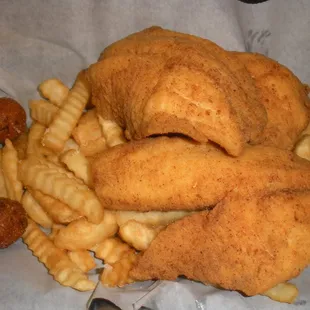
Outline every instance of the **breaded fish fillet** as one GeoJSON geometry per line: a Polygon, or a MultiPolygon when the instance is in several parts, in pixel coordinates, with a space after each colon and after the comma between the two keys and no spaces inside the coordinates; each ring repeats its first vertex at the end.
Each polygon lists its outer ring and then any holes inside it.
{"type": "Polygon", "coordinates": [[[136,265],[131,272],[131,276],[138,280],[159,279],[174,280],[180,275],[206,283],[216,285],[229,290],[237,290],[243,292],[247,295],[254,295],[262,293],[278,284],[298,275],[310,262],[310,191],[278,191],[254,196],[242,197],[238,194],[231,195],[221,202],[211,211],[204,211],[184,218],[170,225],[156,237],[149,247],[139,258],[136,265]]]}
{"type": "Polygon", "coordinates": [[[268,189],[272,190],[289,188],[294,189],[310,189],[310,162],[300,158],[291,152],[261,145],[247,147],[242,155],[236,158],[229,156],[222,150],[211,144],[199,145],[182,138],[156,137],[128,143],[114,147],[103,152],[94,162],[92,168],[95,192],[106,209],[140,211],[163,210],[200,210],[216,204],[233,191],[240,193],[262,189],[268,189]]]}
{"type": "Polygon", "coordinates": [[[225,148],[232,155],[239,155],[247,142],[258,143],[267,121],[265,108],[258,100],[257,91],[251,76],[243,64],[231,53],[226,51],[214,43],[204,39],[163,29],[158,27],[153,27],[130,36],[111,45],[102,53],[100,61],[90,66],[87,73],[92,89],[92,102],[97,108],[98,113],[105,119],[116,121],[122,128],[126,129],[127,135],[130,139],[140,139],[156,134],[181,133],[203,143],[211,140],[225,148]]]}
{"type": "Polygon", "coordinates": [[[267,125],[263,133],[262,144],[290,150],[294,147],[301,133],[309,123],[310,111],[310,100],[308,97],[308,88],[303,84],[299,80],[289,69],[273,60],[263,55],[250,53],[233,53],[239,60],[243,62],[253,78],[261,96],[261,101],[264,105],[267,111],[268,119],[267,125]]]}

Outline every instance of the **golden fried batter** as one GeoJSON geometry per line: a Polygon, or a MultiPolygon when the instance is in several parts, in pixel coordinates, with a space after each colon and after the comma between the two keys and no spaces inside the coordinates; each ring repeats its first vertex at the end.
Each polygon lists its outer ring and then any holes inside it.
{"type": "Polygon", "coordinates": [[[87,74],[92,90],[92,102],[97,108],[98,113],[105,119],[113,120],[126,130],[130,139],[140,139],[154,134],[179,133],[189,136],[200,142],[213,141],[225,148],[229,154],[238,155],[242,152],[246,142],[258,143],[267,120],[265,108],[258,100],[256,88],[250,75],[242,63],[231,53],[226,51],[208,40],[155,27],[153,27],[132,35],[111,45],[103,52],[99,62],[93,65],[88,69],[87,74]]]}
{"type": "Polygon", "coordinates": [[[266,109],[268,117],[267,125],[263,133],[262,144],[277,147],[284,149],[291,150],[296,143],[301,133],[309,123],[310,111],[310,101],[307,95],[308,90],[291,71],[284,66],[271,59],[259,54],[247,53],[234,53],[235,56],[243,62],[255,81],[256,85],[260,92],[261,100],[266,109]]]}
{"type": "Polygon", "coordinates": [[[21,105],[13,99],[4,97],[0,99],[0,143],[4,143],[5,139],[9,139],[12,140],[16,138],[22,134],[26,129],[26,115],[25,111],[21,105]]]}
{"type": "Polygon", "coordinates": [[[19,202],[15,201],[5,198],[0,198],[0,248],[5,248],[14,243],[17,239],[21,237],[25,230],[27,226],[27,218],[25,210],[19,202]]]}
{"type": "Polygon", "coordinates": [[[158,137],[127,143],[110,149],[102,153],[93,163],[93,180],[96,193],[104,207],[108,209],[133,211],[170,210],[200,210],[218,203],[231,191],[241,192],[260,189],[305,188],[310,189],[310,163],[287,151],[265,146],[248,146],[242,155],[236,158],[229,156],[222,150],[211,144],[200,145],[181,138],[158,137]]]}
{"type": "Polygon", "coordinates": [[[310,215],[309,211],[310,199],[310,191],[277,191],[253,196],[243,197],[237,194],[232,194],[219,204],[210,212],[204,211],[184,218],[170,225],[156,237],[147,250],[140,256],[136,265],[131,272],[131,276],[138,280],[159,279],[173,280],[180,275],[184,275],[189,278],[219,286],[226,289],[241,291],[248,295],[254,295],[262,293],[278,284],[298,275],[310,262],[310,215]]]}

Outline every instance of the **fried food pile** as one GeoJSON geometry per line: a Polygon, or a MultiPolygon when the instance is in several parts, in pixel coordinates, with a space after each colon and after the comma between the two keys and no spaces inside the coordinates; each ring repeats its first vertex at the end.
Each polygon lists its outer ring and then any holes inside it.
{"type": "MultiPolygon", "coordinates": [[[[310,262],[309,242],[310,232],[310,163],[295,155],[292,151],[309,123],[310,102],[308,96],[308,87],[302,84],[294,74],[285,67],[262,55],[226,51],[210,41],[192,36],[153,27],[129,36],[111,45],[103,51],[98,62],[86,70],[92,93],[92,101],[102,119],[114,121],[125,130],[125,135],[129,142],[109,149],[100,154],[92,164],[94,190],[105,209],[146,215],[153,212],[188,212],[183,217],[170,224],[152,226],[158,230],[145,247],[134,247],[141,251],[129,276],[136,280],[163,279],[174,280],[180,275],[225,289],[240,291],[247,295],[266,294],[268,290],[298,275],[310,262]]],[[[134,220],[138,228],[139,219],[135,217],[124,224],[130,227],[134,220]]],[[[123,227],[119,233],[124,240],[133,246],[134,241],[122,237],[123,227]]]]}
{"type": "Polygon", "coordinates": [[[95,285],[87,273],[97,267],[94,257],[102,261],[103,272],[100,277],[102,284],[112,287],[149,279],[175,279],[180,275],[225,289],[236,290],[250,296],[260,294],[285,302],[293,302],[298,293],[296,287],[285,282],[301,273],[310,261],[310,161],[306,160],[310,146],[308,125],[310,116],[308,90],[287,68],[262,55],[226,51],[210,41],[189,35],[153,27],[118,41],[105,49],[97,62],[79,73],[71,90],[58,79],[49,79],[38,85],[42,99],[29,101],[32,121],[29,131],[13,142],[6,138],[1,166],[5,176],[3,196],[21,202],[27,214],[28,225],[22,239],[59,284],[83,291],[94,289],[95,285]]]}

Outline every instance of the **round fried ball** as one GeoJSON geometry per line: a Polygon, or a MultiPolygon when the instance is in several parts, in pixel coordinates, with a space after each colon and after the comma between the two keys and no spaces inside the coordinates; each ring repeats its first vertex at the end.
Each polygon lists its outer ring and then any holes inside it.
{"type": "Polygon", "coordinates": [[[0,198],[0,248],[6,248],[20,238],[24,232],[27,226],[27,218],[26,213],[23,207],[19,202],[5,198],[0,198]]]}
{"type": "Polygon", "coordinates": [[[22,134],[26,129],[26,115],[25,111],[21,105],[16,101],[10,98],[0,98],[0,143],[4,143],[5,139],[9,139],[12,140],[16,138],[22,134]]]}

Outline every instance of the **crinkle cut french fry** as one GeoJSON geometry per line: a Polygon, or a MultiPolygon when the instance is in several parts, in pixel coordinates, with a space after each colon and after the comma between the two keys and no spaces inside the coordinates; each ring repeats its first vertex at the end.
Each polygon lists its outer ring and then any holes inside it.
{"type": "Polygon", "coordinates": [[[155,227],[168,225],[173,222],[191,214],[193,212],[185,211],[170,211],[166,212],[156,211],[143,212],[131,211],[116,211],[116,219],[119,226],[121,226],[130,220],[134,220],[138,222],[150,225],[155,227]]]}
{"type": "Polygon", "coordinates": [[[295,152],[298,156],[308,160],[310,161],[310,135],[304,135],[301,139],[297,144],[295,148],[295,152]]]}
{"type": "Polygon", "coordinates": [[[126,143],[127,141],[124,136],[124,133],[121,127],[115,122],[110,120],[106,120],[104,119],[100,116],[98,116],[99,122],[101,126],[103,135],[105,137],[107,146],[110,147],[117,146],[115,145],[126,143]]]}
{"type": "Polygon", "coordinates": [[[46,195],[41,192],[37,190],[28,189],[34,198],[42,207],[47,214],[52,218],[55,223],[66,224],[67,224],[81,217],[81,215],[77,212],[73,210],[67,205],[56,199],[50,196],[46,195]]]}
{"type": "Polygon", "coordinates": [[[44,147],[41,143],[42,138],[46,129],[47,128],[43,125],[37,122],[33,122],[31,126],[29,131],[28,140],[27,155],[43,156],[44,155],[53,155],[53,152],[49,149],[44,147]]]}
{"type": "Polygon", "coordinates": [[[43,97],[49,100],[54,104],[59,107],[61,107],[67,97],[69,92],[69,88],[63,84],[60,80],[56,79],[48,79],[40,84],[38,88],[40,92],[43,97]]]}
{"type": "Polygon", "coordinates": [[[47,129],[44,135],[42,140],[42,144],[55,151],[61,152],[64,147],[65,143],[69,138],[78,121],[81,116],[90,97],[90,89],[87,81],[86,80],[84,70],[78,76],[73,87],[70,91],[62,106],[57,113],[49,127],[47,129]]]}
{"type": "Polygon", "coordinates": [[[299,292],[296,286],[290,283],[281,283],[260,295],[262,295],[266,296],[273,300],[284,303],[293,303],[297,297],[299,292]]]}
{"type": "Polygon", "coordinates": [[[3,149],[0,149],[0,197],[6,198],[8,197],[7,194],[5,183],[3,172],[2,165],[2,155],[3,149]]]}
{"type": "Polygon", "coordinates": [[[122,257],[120,260],[113,264],[110,264],[110,266],[106,266],[102,274],[100,279],[102,284],[105,286],[110,287],[117,287],[115,286],[121,287],[127,284],[134,282],[135,281],[131,278],[129,273],[135,263],[137,258],[137,254],[132,250],[133,251],[129,251],[127,256],[122,257]]]}
{"type": "Polygon", "coordinates": [[[56,281],[65,286],[71,287],[81,291],[93,290],[95,287],[95,283],[87,278],[87,277],[77,265],[70,260],[65,251],[58,249],[50,239],[39,228],[33,221],[29,219],[27,228],[23,236],[24,241],[33,253],[47,268],[56,281]]]}
{"type": "Polygon", "coordinates": [[[89,157],[95,156],[96,155],[102,152],[107,149],[106,141],[104,137],[101,137],[101,138],[91,141],[88,142],[84,144],[79,144],[80,146],[80,150],[84,156],[89,157]]]}
{"type": "Polygon", "coordinates": [[[99,201],[94,192],[90,190],[87,186],[81,183],[81,181],[74,177],[70,177],[71,173],[67,172],[60,167],[52,163],[50,163],[41,159],[36,160],[35,158],[29,158],[20,164],[19,175],[20,179],[26,187],[41,191],[43,193],[53,197],[61,201],[77,212],[87,217],[90,222],[98,224],[102,221],[104,211],[102,206],[99,201]]]}
{"type": "Polygon", "coordinates": [[[75,263],[83,272],[87,272],[95,268],[96,267],[96,263],[93,257],[89,251],[85,250],[80,250],[76,251],[70,251],[69,250],[68,255],[71,261],[75,263]]]}
{"type": "Polygon", "coordinates": [[[103,136],[100,124],[97,116],[96,109],[92,109],[83,114],[79,120],[77,125],[74,129],[72,133],[73,138],[80,144],[84,144],[98,139],[103,136]]]}
{"type": "Polygon", "coordinates": [[[34,221],[38,224],[45,228],[51,228],[53,224],[53,223],[52,219],[48,216],[41,206],[33,197],[30,192],[26,191],[23,196],[21,202],[28,216],[34,221]]]}
{"type": "Polygon", "coordinates": [[[91,186],[92,180],[91,169],[90,164],[86,157],[80,152],[75,150],[68,150],[68,151],[61,155],[60,158],[61,162],[65,164],[69,170],[73,172],[75,176],[83,180],[86,185],[91,186]]]}
{"type": "Polygon", "coordinates": [[[32,154],[38,156],[40,155],[40,152],[38,152],[38,148],[39,148],[41,142],[40,142],[46,129],[47,128],[43,125],[39,123],[35,122],[33,122],[31,126],[29,131],[28,142],[27,154],[30,155],[32,154]]]}
{"type": "Polygon", "coordinates": [[[70,150],[79,150],[80,147],[79,146],[74,140],[70,138],[71,139],[68,139],[65,143],[64,147],[61,154],[62,154],[67,151],[70,150]]]}
{"type": "Polygon", "coordinates": [[[31,117],[34,120],[47,127],[49,126],[52,121],[58,110],[58,108],[54,105],[44,100],[40,99],[41,100],[31,100],[29,101],[29,105],[31,117]]]}
{"type": "Polygon", "coordinates": [[[29,156],[26,160],[30,165],[36,165],[38,164],[46,166],[49,170],[51,172],[57,172],[57,173],[66,175],[68,178],[73,179],[79,184],[84,184],[82,180],[76,178],[73,173],[64,168],[61,164],[60,162],[60,164],[49,161],[45,158],[33,156],[29,156]]]}
{"type": "Polygon", "coordinates": [[[150,244],[155,238],[162,228],[163,227],[160,227],[154,228],[142,223],[140,223],[134,220],[131,220],[126,223],[120,227],[119,232],[120,237],[126,242],[133,247],[138,250],[146,250],[149,246],[150,244]]]}
{"type": "Polygon", "coordinates": [[[50,154],[52,155],[47,155],[46,157],[47,161],[48,161],[55,164],[61,166],[59,167],[63,167],[63,165],[60,161],[59,156],[56,154],[50,154]]]}
{"type": "Polygon", "coordinates": [[[131,247],[126,243],[122,242],[119,238],[115,237],[111,237],[113,238],[108,238],[101,243],[96,245],[90,249],[95,253],[95,258],[102,259],[107,264],[112,264],[120,260],[123,256],[127,255],[127,252],[131,250],[131,247]]]}
{"type": "Polygon", "coordinates": [[[84,218],[82,218],[72,222],[67,226],[59,231],[54,241],[57,247],[73,251],[78,250],[90,249],[95,245],[110,237],[115,235],[118,229],[114,214],[110,211],[105,211],[104,217],[102,221],[98,224],[94,224],[90,223],[84,218]]]}
{"type": "Polygon", "coordinates": [[[10,199],[20,202],[23,192],[23,186],[18,177],[18,157],[17,152],[14,147],[10,140],[6,139],[5,141],[5,145],[3,149],[2,158],[2,168],[5,184],[7,194],[10,199]]]}
{"type": "Polygon", "coordinates": [[[105,150],[107,146],[106,145],[106,141],[102,133],[101,126],[100,126],[96,112],[96,109],[93,109],[83,114],[74,130],[73,129],[72,135],[75,141],[79,144],[81,153],[86,156],[93,156],[105,150]]]}
{"type": "Polygon", "coordinates": [[[64,225],[58,224],[53,224],[52,229],[51,227],[51,231],[48,236],[50,240],[52,240],[53,241],[60,230],[61,229],[65,227],[64,225]]]}

